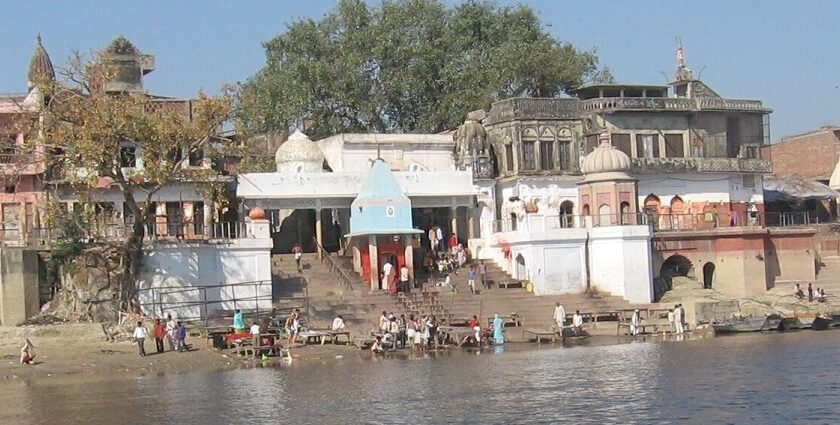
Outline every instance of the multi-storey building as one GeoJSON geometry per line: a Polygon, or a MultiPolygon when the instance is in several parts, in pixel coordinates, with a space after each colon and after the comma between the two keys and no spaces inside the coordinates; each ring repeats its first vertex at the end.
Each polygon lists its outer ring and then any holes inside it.
{"type": "MultiPolygon", "coordinates": [[[[762,157],[762,146],[769,144],[769,109],[757,100],[725,99],[693,75],[681,60],[673,80],[669,85],[598,84],[581,87],[573,98],[515,98],[494,103],[482,124],[486,132],[487,146],[457,160],[460,165],[473,167],[484,196],[478,201],[482,238],[470,242],[481,258],[494,258],[516,277],[533,281],[538,292],[570,292],[611,287],[607,282],[592,282],[592,268],[609,267],[610,261],[590,265],[589,235],[572,235],[575,229],[647,223],[652,229],[651,268],[657,295],[667,288],[673,275],[693,275],[706,284],[739,296],[768,288],[779,278],[813,278],[813,254],[809,249],[811,230],[773,234],[764,225],[776,223],[764,214],[762,178],[773,170],[771,162],[762,157]],[[599,141],[622,153],[630,163],[626,173],[637,182],[634,190],[613,191],[581,186],[585,157],[598,150],[599,141]],[[568,265],[561,261],[563,270],[549,250],[553,247],[569,247],[569,238],[580,241],[572,244],[581,265],[568,272],[568,265]],[[476,158],[495,163],[481,167],[476,158]]],[[[617,240],[628,239],[616,233],[617,240]]]]}
{"type": "MultiPolygon", "coordinates": [[[[42,145],[25,143],[31,136],[20,125],[20,117],[29,115],[35,120],[44,101],[34,82],[39,78],[55,78],[53,64],[39,37],[29,68],[27,94],[0,96],[0,125],[3,129],[3,144],[0,159],[4,173],[4,192],[0,194],[0,220],[4,245],[18,245],[30,242],[46,243],[47,226],[45,210],[47,197],[53,196],[52,200],[68,211],[85,206],[96,209],[101,230],[112,236],[119,236],[124,233],[126,224],[133,220],[124,205],[122,193],[106,178],[100,179],[100,188],[85,199],[68,183],[67,173],[80,171],[47,167],[42,145]],[[23,155],[32,161],[21,161],[23,155]],[[33,152],[23,151],[23,146],[33,152]]],[[[207,237],[211,231],[236,232],[235,225],[213,226],[214,218],[227,214],[228,221],[235,221],[235,209],[220,211],[215,208],[206,182],[184,181],[167,185],[155,194],[155,224],[148,227],[149,237],[207,237]]],[[[118,37],[104,50],[117,67],[115,78],[103,82],[106,92],[151,96],[150,110],[169,109],[188,117],[192,117],[194,100],[149,95],[144,88],[144,76],[155,69],[154,56],[143,53],[124,37],[118,37]]],[[[144,160],[141,148],[127,140],[121,146],[121,162],[127,175],[143,170],[144,160]]],[[[213,167],[210,158],[202,153],[186,156],[175,151],[176,159],[186,161],[185,166],[208,169],[213,167]]],[[[226,173],[220,172],[219,180],[227,181],[226,173]]],[[[142,199],[141,193],[136,193],[136,199],[142,199]]]]}

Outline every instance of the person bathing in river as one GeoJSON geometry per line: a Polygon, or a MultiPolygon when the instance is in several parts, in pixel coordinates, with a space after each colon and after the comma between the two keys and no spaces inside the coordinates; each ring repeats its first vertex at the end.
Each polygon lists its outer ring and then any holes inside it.
{"type": "Polygon", "coordinates": [[[377,355],[380,354],[384,354],[385,351],[383,347],[381,337],[377,336],[375,341],[371,344],[370,349],[370,351],[377,355]]]}
{"type": "Polygon", "coordinates": [[[415,339],[417,335],[417,322],[413,314],[411,314],[406,322],[406,336],[409,346],[409,348],[413,351],[415,347],[415,339]]]}
{"type": "Polygon", "coordinates": [[[500,317],[499,314],[495,314],[493,322],[493,343],[498,345],[504,343],[504,338],[503,334],[504,330],[504,325],[503,321],[500,317]]]}

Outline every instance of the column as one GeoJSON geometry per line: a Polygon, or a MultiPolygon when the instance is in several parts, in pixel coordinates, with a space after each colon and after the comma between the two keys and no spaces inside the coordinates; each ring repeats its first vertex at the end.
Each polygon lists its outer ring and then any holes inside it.
{"type": "MultiPolygon", "coordinates": [[[[370,284],[371,290],[375,290],[380,289],[379,282],[378,259],[378,253],[376,235],[369,235],[368,247],[369,251],[369,264],[367,265],[370,269],[370,284]]],[[[362,267],[366,267],[363,264],[362,267]]]]}
{"type": "MultiPolygon", "coordinates": [[[[451,235],[456,237],[457,239],[458,237],[457,218],[457,207],[450,207],[450,217],[451,225],[450,227],[451,235]]],[[[448,247],[446,248],[452,248],[450,247],[446,246],[448,247]]]]}
{"type": "MultiPolygon", "coordinates": [[[[405,249],[404,254],[405,264],[409,271],[409,281],[414,285],[414,271],[413,248],[413,240],[414,236],[409,234],[403,236],[405,249]]],[[[399,271],[396,272],[399,273],[399,271]]]]}
{"type": "MultiPolygon", "coordinates": [[[[212,209],[211,202],[205,201],[202,208],[203,210],[203,219],[204,233],[208,238],[212,236],[212,230],[211,228],[213,220],[213,213],[212,209]]],[[[240,220],[244,220],[244,216],[240,216],[240,220]]]]}
{"type": "Polygon", "coordinates": [[[475,216],[477,211],[475,207],[467,209],[469,213],[468,218],[468,239],[472,239],[476,237],[475,232],[475,216]]]}
{"type": "Polygon", "coordinates": [[[322,219],[322,209],[316,209],[315,220],[315,228],[316,238],[319,248],[317,249],[318,259],[321,260],[323,256],[323,242],[322,219]]]}

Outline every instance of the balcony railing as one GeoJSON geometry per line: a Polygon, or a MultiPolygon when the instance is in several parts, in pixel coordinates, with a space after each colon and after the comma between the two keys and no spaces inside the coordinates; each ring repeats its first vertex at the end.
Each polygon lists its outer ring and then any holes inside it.
{"type": "Polygon", "coordinates": [[[631,161],[634,172],[648,173],[677,172],[705,172],[768,173],[772,172],[772,161],[762,159],[734,158],[633,158],[631,161]]]}
{"type": "Polygon", "coordinates": [[[816,212],[757,213],[733,212],[719,214],[715,212],[692,214],[657,214],[641,213],[586,215],[527,215],[520,220],[510,218],[494,221],[493,232],[514,232],[537,233],[568,228],[580,228],[635,225],[649,225],[654,232],[691,231],[699,231],[729,228],[754,227],[795,227],[810,226],[819,223],[816,212]]]}
{"type": "MultiPolygon", "coordinates": [[[[230,240],[248,237],[246,222],[230,222],[212,223],[208,226],[191,222],[182,223],[152,223],[145,226],[144,239],[148,241],[193,241],[198,242],[212,240],[230,240]]],[[[47,227],[23,228],[17,225],[0,225],[0,245],[4,246],[27,247],[49,247],[53,242],[61,237],[60,229],[47,227]]],[[[122,241],[132,230],[132,224],[119,222],[113,223],[100,222],[93,225],[89,231],[83,234],[82,238],[91,241],[122,241]]]]}

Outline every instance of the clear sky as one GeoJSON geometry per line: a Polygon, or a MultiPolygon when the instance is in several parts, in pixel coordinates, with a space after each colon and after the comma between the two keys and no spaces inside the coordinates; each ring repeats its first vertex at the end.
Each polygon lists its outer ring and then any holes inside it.
{"type": "MultiPolygon", "coordinates": [[[[682,38],[689,67],[724,97],[760,99],[775,110],[771,117],[772,139],[831,123],[840,124],[840,85],[838,43],[840,36],[840,1],[826,0],[797,2],[765,0],[743,1],[591,1],[534,0],[521,2],[533,6],[556,38],[569,41],[581,48],[597,48],[603,64],[609,66],[620,83],[664,83],[674,70],[675,37],[682,38]]],[[[192,96],[200,89],[214,93],[223,83],[244,81],[264,64],[264,52],[261,43],[284,31],[288,22],[303,17],[321,17],[336,4],[329,0],[290,1],[159,0],[137,1],[100,0],[74,1],[4,0],[0,5],[4,23],[0,28],[1,59],[0,64],[0,92],[25,92],[26,69],[39,32],[55,64],[63,63],[73,50],[101,49],[120,33],[126,36],[141,50],[156,56],[156,70],[147,76],[147,88],[159,95],[192,96]]]]}

